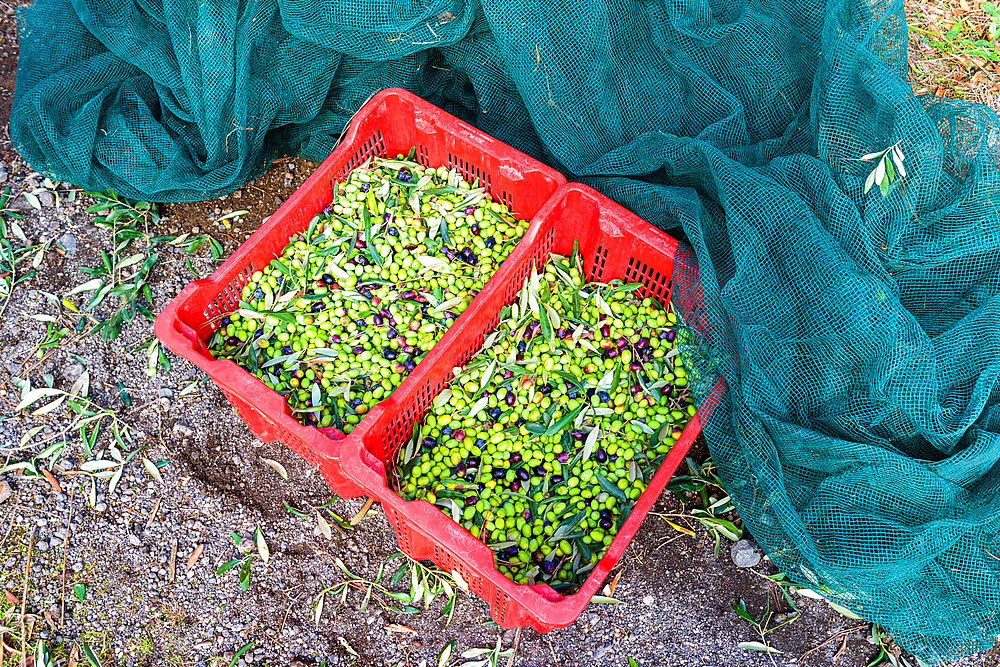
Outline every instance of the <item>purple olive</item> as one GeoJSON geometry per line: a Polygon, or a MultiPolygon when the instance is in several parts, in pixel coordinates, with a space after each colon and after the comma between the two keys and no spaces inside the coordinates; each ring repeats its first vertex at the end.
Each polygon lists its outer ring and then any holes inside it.
{"type": "Polygon", "coordinates": [[[498,480],[504,478],[506,474],[506,469],[500,468],[492,468],[491,472],[491,476],[494,480],[498,480]]]}
{"type": "Polygon", "coordinates": [[[230,336],[225,343],[229,346],[234,346],[239,345],[241,341],[238,337],[234,336],[230,336]]]}
{"type": "Polygon", "coordinates": [[[468,468],[478,468],[481,462],[479,456],[471,456],[466,459],[466,464],[468,468]]]}
{"type": "Polygon", "coordinates": [[[602,519],[599,523],[600,528],[606,530],[611,528],[612,527],[612,523],[610,520],[606,519],[602,519]]]}
{"type": "Polygon", "coordinates": [[[466,506],[471,506],[476,504],[478,500],[478,496],[467,496],[464,502],[466,506]]]}
{"type": "Polygon", "coordinates": [[[570,456],[568,452],[563,452],[556,455],[556,460],[560,463],[567,463],[570,456]]]}
{"type": "Polygon", "coordinates": [[[595,458],[598,463],[605,463],[608,458],[606,451],[602,448],[598,448],[595,454],[595,458]]]}
{"type": "Polygon", "coordinates": [[[505,397],[505,402],[508,407],[513,407],[516,402],[516,397],[513,392],[509,391],[508,392],[505,397]]]}
{"type": "Polygon", "coordinates": [[[518,492],[520,490],[521,486],[519,480],[515,480],[510,483],[509,487],[510,491],[514,492],[518,492]]]}
{"type": "Polygon", "coordinates": [[[545,468],[541,465],[536,465],[532,471],[534,475],[540,477],[544,477],[546,473],[545,468]]]}
{"type": "Polygon", "coordinates": [[[551,481],[554,484],[559,484],[563,482],[564,480],[563,476],[558,474],[552,476],[551,481]]]}
{"type": "Polygon", "coordinates": [[[601,334],[604,338],[608,338],[610,335],[611,331],[610,327],[606,324],[602,326],[600,330],[601,334]]]}
{"type": "Polygon", "coordinates": [[[522,467],[518,469],[516,473],[519,480],[523,482],[528,481],[530,477],[530,473],[527,469],[522,467]]]}
{"type": "Polygon", "coordinates": [[[509,458],[509,462],[513,465],[519,463],[522,459],[522,455],[517,452],[513,452],[509,458]]]}
{"type": "Polygon", "coordinates": [[[454,468],[453,473],[456,478],[460,478],[465,476],[467,472],[466,466],[460,463],[459,465],[454,468]]]}
{"type": "Polygon", "coordinates": [[[667,331],[667,334],[665,340],[668,342],[673,342],[676,338],[677,334],[676,330],[671,329],[667,331]]]}

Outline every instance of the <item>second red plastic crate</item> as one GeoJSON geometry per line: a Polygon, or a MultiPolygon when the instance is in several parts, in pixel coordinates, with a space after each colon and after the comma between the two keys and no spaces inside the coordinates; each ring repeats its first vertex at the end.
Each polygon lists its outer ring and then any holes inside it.
{"type": "Polygon", "coordinates": [[[344,471],[370,496],[382,503],[386,516],[395,529],[401,550],[414,559],[429,559],[448,571],[459,573],[473,592],[489,603],[493,620],[507,629],[527,625],[543,633],[568,625],[579,616],[638,530],[641,523],[698,434],[702,424],[724,393],[724,384],[718,383],[658,470],[606,552],[578,592],[564,597],[545,584],[517,585],[495,569],[492,550],[425,500],[405,501],[386,483],[386,474],[400,448],[437,395],[453,377],[452,368],[466,363],[480,348],[486,335],[498,324],[501,307],[513,301],[533,265],[541,265],[552,252],[568,255],[576,239],[590,280],[606,281],[616,278],[644,284],[638,294],[666,303],[675,291],[679,302],[693,304],[692,284],[681,280],[698,275],[694,266],[674,267],[677,260],[688,262],[693,255],[672,238],[586,186],[571,184],[563,186],[535,218],[536,224],[494,278],[491,289],[485,290],[466,312],[467,321],[434,364],[422,364],[410,377],[413,382],[393,393],[352,436],[342,456],[344,471]]]}

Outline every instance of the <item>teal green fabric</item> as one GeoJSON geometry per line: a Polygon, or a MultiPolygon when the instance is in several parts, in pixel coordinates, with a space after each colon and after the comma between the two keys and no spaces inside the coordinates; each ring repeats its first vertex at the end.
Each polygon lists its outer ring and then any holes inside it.
{"type": "Polygon", "coordinates": [[[350,115],[375,91],[392,85],[407,88],[502,140],[597,188],[660,227],[688,239],[697,257],[705,309],[688,315],[705,345],[698,391],[722,375],[730,389],[705,426],[708,444],[743,520],[777,566],[791,577],[894,632],[903,646],[931,663],[988,648],[1000,632],[1000,212],[1000,122],[989,108],[914,94],[907,82],[907,37],[902,1],[728,0],[633,1],[429,0],[135,0],[37,0],[20,14],[20,62],[10,129],[14,145],[35,169],[58,179],[153,201],[202,200],[237,188],[286,153],[320,160],[330,153],[350,115]],[[906,168],[885,194],[863,186],[875,163],[859,158],[897,144],[906,168]]]}

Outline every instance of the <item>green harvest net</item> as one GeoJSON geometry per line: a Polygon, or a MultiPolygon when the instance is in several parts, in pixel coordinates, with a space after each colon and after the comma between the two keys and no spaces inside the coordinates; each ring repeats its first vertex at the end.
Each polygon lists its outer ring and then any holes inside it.
{"type": "Polygon", "coordinates": [[[650,0],[646,1],[416,0],[36,0],[21,16],[21,52],[11,126],[12,142],[37,170],[62,180],[154,201],[203,199],[230,191],[263,171],[275,157],[293,152],[319,161],[331,151],[345,123],[371,93],[388,86],[403,86],[511,144],[598,188],[654,224],[688,238],[697,256],[706,309],[687,313],[714,359],[704,376],[724,375],[730,389],[705,426],[708,443],[743,520],[777,566],[805,585],[895,632],[902,645],[932,663],[990,647],[1000,631],[1000,178],[1000,122],[984,107],[913,94],[907,82],[907,38],[902,2],[847,0],[650,0]],[[886,194],[863,186],[875,163],[859,157],[899,144],[906,166],[886,194]]]}

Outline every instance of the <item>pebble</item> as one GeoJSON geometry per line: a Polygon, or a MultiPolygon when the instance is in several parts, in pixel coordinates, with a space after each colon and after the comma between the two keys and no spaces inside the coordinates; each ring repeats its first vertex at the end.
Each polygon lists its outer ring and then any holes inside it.
{"type": "Polygon", "coordinates": [[[53,193],[49,191],[43,191],[37,195],[39,202],[43,208],[52,208],[56,206],[56,201],[55,197],[53,193]]]}
{"type": "Polygon", "coordinates": [[[5,170],[0,170],[0,183],[3,183],[7,181],[9,176],[8,172],[5,170]]]}
{"type": "Polygon", "coordinates": [[[5,481],[0,481],[0,503],[2,503],[9,499],[12,495],[12,492],[9,483],[5,481]]]}
{"type": "Polygon", "coordinates": [[[653,596],[649,595],[645,595],[642,600],[644,605],[648,606],[652,606],[654,604],[654,600],[653,596]]]}
{"type": "Polygon", "coordinates": [[[192,436],[194,432],[190,426],[182,422],[176,422],[172,429],[172,432],[175,437],[184,438],[188,438],[192,436]]]}
{"type": "Polygon", "coordinates": [[[19,212],[29,212],[33,210],[33,208],[23,196],[19,196],[13,201],[8,204],[9,208],[19,212]]]}
{"type": "Polygon", "coordinates": [[[157,390],[157,397],[163,398],[172,399],[174,394],[172,389],[166,387],[162,387],[157,390]]]}
{"type": "Polygon", "coordinates": [[[70,233],[66,233],[59,238],[59,243],[65,251],[67,257],[74,257],[77,251],[77,241],[76,236],[70,233]]]}
{"type": "Polygon", "coordinates": [[[82,364],[78,363],[74,363],[66,368],[66,376],[70,381],[74,381],[82,375],[85,370],[85,368],[82,364]]]}
{"type": "Polygon", "coordinates": [[[134,546],[140,546],[140,541],[139,537],[134,534],[130,534],[129,537],[129,542],[134,546]]]}
{"type": "Polygon", "coordinates": [[[731,555],[733,562],[737,567],[744,568],[750,568],[756,566],[761,562],[762,556],[760,549],[751,541],[746,539],[742,539],[733,544],[731,548],[731,555]]]}

